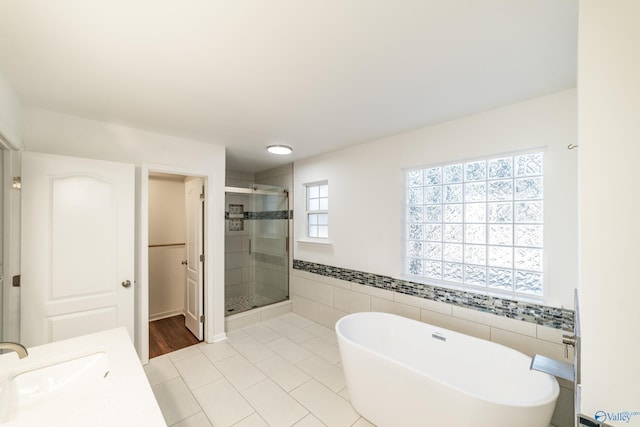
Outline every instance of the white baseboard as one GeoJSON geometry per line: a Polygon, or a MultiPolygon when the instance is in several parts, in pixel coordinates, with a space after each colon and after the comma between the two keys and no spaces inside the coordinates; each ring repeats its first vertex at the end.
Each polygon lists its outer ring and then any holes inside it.
{"type": "Polygon", "coordinates": [[[171,317],[179,315],[184,315],[184,311],[181,309],[178,309],[174,310],[160,313],[152,314],[149,315],[149,321],[161,320],[162,319],[171,317]]]}

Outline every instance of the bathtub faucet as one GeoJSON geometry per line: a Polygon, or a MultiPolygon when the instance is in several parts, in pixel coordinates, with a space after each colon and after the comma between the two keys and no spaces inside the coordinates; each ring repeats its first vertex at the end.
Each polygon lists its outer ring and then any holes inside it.
{"type": "Polygon", "coordinates": [[[537,354],[532,357],[530,368],[532,370],[536,370],[562,378],[571,382],[574,382],[575,376],[573,365],[566,362],[553,359],[542,355],[537,354]]]}
{"type": "Polygon", "coordinates": [[[10,342],[0,342],[0,350],[5,349],[15,351],[18,355],[20,359],[25,358],[28,354],[28,352],[26,348],[22,345],[18,343],[10,342]]]}

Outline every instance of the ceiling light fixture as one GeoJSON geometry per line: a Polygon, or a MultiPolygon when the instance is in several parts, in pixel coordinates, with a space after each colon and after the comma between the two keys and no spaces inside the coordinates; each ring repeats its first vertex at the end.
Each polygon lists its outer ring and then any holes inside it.
{"type": "Polygon", "coordinates": [[[288,146],[284,145],[270,145],[266,148],[269,153],[280,155],[288,155],[292,153],[292,148],[288,146]]]}

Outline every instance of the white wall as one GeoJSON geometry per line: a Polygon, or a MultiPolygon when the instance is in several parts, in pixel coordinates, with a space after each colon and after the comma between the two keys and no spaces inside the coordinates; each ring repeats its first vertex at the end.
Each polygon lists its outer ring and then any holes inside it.
{"type": "Polygon", "coordinates": [[[566,147],[576,143],[576,90],[569,90],[453,121],[385,138],[294,163],[294,193],[304,194],[304,183],[327,180],[329,184],[329,221],[331,245],[316,245],[300,242],[304,235],[304,197],[296,197],[294,210],[295,244],[294,258],[372,273],[402,277],[403,168],[449,162],[545,146],[545,209],[546,305],[573,308],[573,290],[577,285],[577,152],[566,147]]]}
{"type": "MultiPolygon", "coordinates": [[[[39,109],[26,109],[24,113],[24,150],[114,161],[136,164],[138,172],[148,167],[152,170],[165,169],[177,173],[209,176],[206,189],[207,234],[205,288],[205,297],[208,310],[205,323],[205,339],[211,341],[224,337],[224,217],[225,149],[223,145],[212,141],[208,143],[160,134],[108,123],[90,120],[39,109]]],[[[142,332],[140,322],[136,327],[136,345],[144,361],[140,343],[142,332]]],[[[143,219],[139,217],[137,225],[137,246],[143,239],[139,230],[143,219]]],[[[140,172],[137,178],[137,195],[141,194],[140,172]]],[[[138,297],[138,314],[143,311],[141,297],[138,297]]],[[[136,288],[136,296],[144,291],[139,284],[136,288]]],[[[143,209],[138,203],[137,210],[139,216],[143,209]]],[[[142,276],[138,262],[137,277],[142,276]]],[[[144,321],[138,316],[138,322],[144,321]]]]}
{"type": "Polygon", "coordinates": [[[19,149],[22,144],[22,129],[21,116],[22,108],[18,97],[10,84],[0,72],[0,147],[3,146],[2,139],[11,149],[19,149]]]}
{"type": "MultiPolygon", "coordinates": [[[[580,5],[578,98],[579,124],[580,212],[580,284],[582,340],[582,395],[581,412],[592,417],[599,410],[613,413],[621,411],[640,411],[640,335],[637,329],[640,324],[640,282],[637,269],[640,235],[640,193],[637,187],[640,182],[640,65],[640,24],[640,2],[633,0],[606,2],[595,0],[581,0],[580,5]]],[[[610,425],[640,425],[640,414],[627,423],[605,420],[610,425]]]]}
{"type": "Polygon", "coordinates": [[[180,263],[186,259],[185,232],[186,223],[185,204],[185,188],[184,177],[179,175],[154,175],[149,178],[149,310],[149,320],[155,320],[176,315],[183,314],[184,310],[186,290],[186,267],[180,263]]]}
{"type": "Polygon", "coordinates": [[[174,243],[184,243],[186,239],[185,230],[186,219],[185,208],[185,185],[184,181],[185,177],[180,175],[157,175],[155,174],[149,177],[149,244],[154,245],[174,243]]]}

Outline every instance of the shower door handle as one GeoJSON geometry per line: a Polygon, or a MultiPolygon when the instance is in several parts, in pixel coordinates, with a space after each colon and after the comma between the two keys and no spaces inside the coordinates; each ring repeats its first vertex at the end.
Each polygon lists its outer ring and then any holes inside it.
{"type": "Polygon", "coordinates": [[[250,238],[248,241],[248,252],[250,256],[252,252],[252,242],[250,238]]]}

